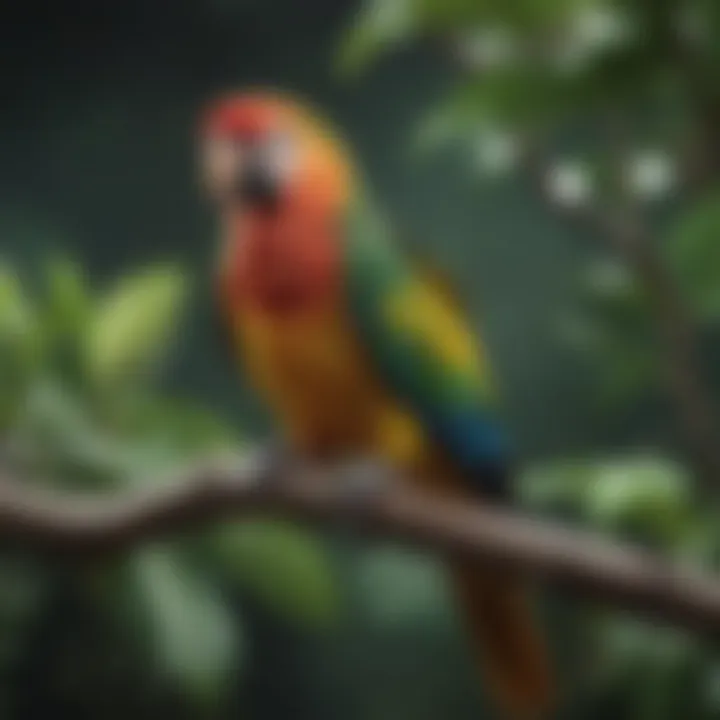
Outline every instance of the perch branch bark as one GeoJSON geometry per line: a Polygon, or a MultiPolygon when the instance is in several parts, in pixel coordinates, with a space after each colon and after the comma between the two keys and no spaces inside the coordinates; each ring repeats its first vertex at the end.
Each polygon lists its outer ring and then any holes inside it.
{"type": "Polygon", "coordinates": [[[494,506],[472,505],[416,492],[401,483],[369,500],[353,504],[326,475],[309,471],[293,473],[293,477],[274,477],[249,465],[244,469],[227,470],[211,469],[188,471],[186,476],[153,489],[106,496],[70,495],[47,489],[25,486],[0,475],[0,539],[46,552],[74,557],[89,557],[126,550],[137,544],[183,532],[210,521],[267,513],[327,524],[350,522],[353,528],[453,555],[467,557],[536,578],[583,597],[612,604],[705,634],[720,634],[720,580],[696,570],[677,567],[648,552],[620,545],[588,534],[533,519],[494,506]]]}

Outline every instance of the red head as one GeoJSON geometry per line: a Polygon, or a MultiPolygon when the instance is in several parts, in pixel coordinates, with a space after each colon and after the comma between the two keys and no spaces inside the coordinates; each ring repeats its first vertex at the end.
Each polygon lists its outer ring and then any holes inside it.
{"type": "Polygon", "coordinates": [[[233,303],[242,297],[254,299],[264,308],[290,310],[307,305],[307,301],[320,296],[337,283],[340,250],[337,231],[350,195],[351,175],[350,163],[342,146],[323,122],[301,105],[279,95],[263,92],[252,92],[225,97],[212,105],[203,117],[201,128],[201,161],[205,185],[211,198],[218,206],[227,228],[224,275],[233,303]]]}
{"type": "Polygon", "coordinates": [[[245,207],[282,210],[284,204],[299,202],[323,205],[326,210],[338,209],[346,202],[350,181],[350,164],[340,143],[321,120],[300,104],[280,95],[266,92],[248,92],[224,97],[209,107],[203,118],[201,128],[202,161],[206,184],[212,198],[224,206],[231,204],[245,207]]]}

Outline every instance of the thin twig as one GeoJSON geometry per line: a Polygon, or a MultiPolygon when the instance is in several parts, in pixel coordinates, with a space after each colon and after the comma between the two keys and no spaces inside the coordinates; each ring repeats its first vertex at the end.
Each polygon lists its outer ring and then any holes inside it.
{"type": "MultiPolygon", "coordinates": [[[[552,166],[545,154],[547,145],[536,137],[529,140],[524,168],[539,196],[549,209],[564,220],[577,224],[597,237],[625,260],[645,289],[650,300],[654,326],[661,343],[668,392],[677,409],[681,433],[685,439],[688,460],[704,489],[715,490],[720,486],[720,426],[698,350],[698,342],[692,317],[671,275],[657,250],[655,240],[637,208],[622,207],[619,211],[590,203],[582,203],[572,206],[557,201],[549,190],[548,180],[552,166]]],[[[720,166],[720,149],[716,122],[720,115],[720,95],[708,86],[704,71],[696,53],[679,39],[667,6],[651,7],[652,33],[667,44],[667,49],[684,73],[700,118],[700,130],[684,164],[685,169],[693,168],[693,182],[696,187],[709,184],[720,166]]],[[[456,39],[444,39],[445,53],[463,72],[479,78],[484,69],[462,51],[456,39]]],[[[623,138],[613,137],[610,142],[613,157],[622,161],[623,138]]]]}
{"type": "Polygon", "coordinates": [[[688,459],[704,488],[716,490],[720,485],[720,432],[710,390],[705,381],[704,369],[698,354],[698,343],[691,315],[675,283],[656,248],[654,239],[638,214],[627,209],[615,211],[589,202],[571,206],[559,203],[548,189],[547,181],[552,167],[539,150],[530,148],[525,157],[525,170],[537,192],[549,208],[564,220],[573,222],[595,235],[625,261],[640,282],[650,302],[651,318],[664,351],[659,360],[663,363],[668,392],[676,407],[688,451],[688,459]]]}

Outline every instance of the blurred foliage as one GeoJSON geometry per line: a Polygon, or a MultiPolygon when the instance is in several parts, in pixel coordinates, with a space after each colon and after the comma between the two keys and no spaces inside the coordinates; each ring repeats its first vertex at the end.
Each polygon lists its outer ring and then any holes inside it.
{"type": "Polygon", "coordinates": [[[718,269],[720,265],[720,205],[718,201],[718,192],[714,191],[696,202],[676,223],[671,230],[667,248],[668,260],[675,271],[682,288],[684,295],[692,306],[698,320],[710,327],[717,324],[720,318],[720,283],[718,283],[718,269]]]}
{"type": "MultiPolygon", "coordinates": [[[[477,682],[436,561],[392,546],[332,547],[310,530],[259,518],[144,548],[126,558],[72,567],[4,547],[0,555],[0,717],[144,718],[249,717],[244,687],[256,681],[269,717],[325,717],[316,698],[302,704],[313,658],[301,633],[341,627],[322,671],[324,688],[347,685],[350,707],[331,717],[431,720],[478,717],[477,682]],[[282,695],[293,681],[304,685],[283,704],[282,695]]],[[[442,51],[442,64],[459,68],[438,104],[419,120],[415,146],[422,150],[458,149],[481,181],[511,177],[528,148],[544,150],[549,162],[546,191],[560,208],[632,202],[658,230],[658,247],[686,296],[704,341],[716,334],[719,309],[718,185],[697,189],[686,182],[684,164],[720,91],[720,5],[714,0],[370,0],[363,5],[341,44],[340,70],[349,77],[418,42],[442,51]]],[[[104,492],[168,481],[176,468],[243,449],[237,429],[195,400],[165,387],[192,284],[181,268],[160,264],[100,285],[72,259],[32,257],[36,272],[22,276],[18,267],[0,261],[0,460],[33,482],[104,492]]],[[[31,85],[21,70],[8,76],[45,111],[47,82],[62,108],[8,166],[13,182],[36,164],[48,169],[52,209],[81,195],[112,267],[125,243],[146,254],[147,239],[137,227],[160,227],[154,243],[181,251],[166,219],[135,225],[124,211],[108,225],[105,198],[121,195],[123,203],[173,208],[187,196],[164,176],[192,172],[178,161],[187,135],[184,111],[217,85],[266,73],[273,77],[283,54],[291,58],[293,83],[307,73],[287,36],[312,29],[329,10],[305,7],[274,16],[259,0],[179,0],[176,15],[163,7],[149,25],[138,22],[152,10],[105,18],[119,32],[107,42],[101,26],[96,34],[111,58],[89,94],[67,64],[53,61],[52,73],[39,63],[33,42],[28,64],[42,69],[31,85]],[[273,36],[276,57],[262,71],[239,50],[265,46],[273,36]],[[82,191],[63,181],[71,164],[92,178],[82,191]],[[197,48],[217,45],[222,63],[198,62],[197,48]],[[64,112],[88,102],[87,115],[64,112]],[[163,135],[147,133],[152,116],[163,135]],[[116,171],[97,174],[98,160],[116,171]],[[143,162],[145,185],[134,173],[143,162]]],[[[700,504],[670,431],[667,412],[656,413],[662,375],[643,286],[617,258],[594,252],[575,281],[576,301],[560,321],[560,337],[593,382],[598,424],[620,429],[624,447],[602,452],[604,435],[587,456],[533,462],[518,482],[524,505],[559,520],[638,542],[688,563],[717,568],[720,543],[713,508],[700,504]],[[621,430],[637,407],[650,407],[640,431],[628,443],[621,430]]],[[[647,720],[720,718],[720,664],[702,639],[602,610],[551,597],[546,609],[568,702],[563,717],[647,720]]],[[[53,227],[36,228],[34,198],[29,226],[3,223],[3,239],[31,249],[38,234],[67,246],[53,227]]],[[[79,21],[58,5],[54,35],[64,38],[79,21]]],[[[78,42],[78,66],[89,66],[85,46],[78,42]]],[[[26,126],[24,99],[18,126],[26,126]]]]}
{"type": "MultiPolygon", "coordinates": [[[[544,199],[557,210],[581,210],[590,205],[607,213],[632,211],[657,232],[656,248],[679,287],[703,344],[711,344],[720,324],[720,202],[712,144],[703,147],[703,127],[718,132],[712,109],[720,100],[720,15],[717,3],[700,0],[552,0],[508,2],[501,0],[366,0],[340,45],[339,68],[348,77],[420,43],[435,49],[440,62],[456,67],[455,82],[419,122],[415,147],[422,152],[460,149],[480,180],[496,180],[527,169],[524,158],[543,158],[544,199]],[[698,161],[708,175],[699,185],[691,174],[698,161]]],[[[715,508],[701,504],[679,452],[675,429],[664,407],[663,351],[654,331],[651,302],[639,277],[607,248],[586,253],[586,269],[575,279],[575,302],[558,321],[559,336],[592,378],[598,418],[612,427],[630,427],[632,416],[644,418],[645,434],[635,432],[635,447],[593,452],[592,457],[562,458],[532,465],[519,482],[523,502],[560,519],[633,540],[686,562],[717,569],[720,549],[715,508]]],[[[574,688],[569,717],[718,718],[717,661],[703,641],[613,613],[589,612],[576,619],[572,636],[586,640],[571,650],[566,682],[574,688]]]]}
{"type": "MultiPolygon", "coordinates": [[[[158,385],[182,321],[189,287],[183,270],[163,264],[121,278],[102,288],[92,288],[78,265],[62,257],[49,261],[38,277],[22,278],[19,269],[5,263],[0,270],[0,305],[2,432],[1,462],[28,481],[96,491],[131,489],[142,484],[172,481],[173,469],[243,450],[238,434],[230,425],[192,401],[166,397],[158,385]]],[[[104,627],[127,638],[117,653],[125,653],[128,664],[199,712],[221,712],[243,673],[246,645],[243,612],[230,600],[238,594],[256,596],[279,617],[306,627],[326,627],[337,614],[337,596],[327,548],[307,531],[289,524],[259,520],[225,525],[221,530],[157,547],[141,548],[130,557],[77,568],[49,568],[38,559],[7,551],[0,559],[0,639],[0,677],[7,686],[12,670],[31,649],[27,644],[60,593],[70,586],[73,606],[101,619],[104,627]]],[[[88,664],[97,648],[88,648],[88,664]]]]}
{"type": "MultiPolygon", "coordinates": [[[[612,211],[631,205],[651,223],[669,230],[658,230],[658,244],[703,331],[710,332],[719,323],[720,256],[717,249],[718,194],[712,180],[693,194],[684,175],[695,164],[714,160],[693,157],[712,150],[696,148],[705,127],[715,124],[710,114],[720,98],[718,87],[718,14],[713,3],[691,0],[651,3],[640,0],[544,0],[540,2],[505,3],[500,0],[381,0],[365,2],[341,45],[339,65],[347,73],[357,72],[415,41],[433,44],[459,69],[454,85],[417,125],[419,148],[461,147],[480,176],[499,178],[521,168],[526,154],[545,156],[545,191],[557,208],[574,210],[589,204],[612,211]],[[677,216],[674,222],[666,222],[669,209],[677,216]],[[659,201],[670,201],[660,213],[659,201]]],[[[599,253],[578,285],[578,304],[561,324],[563,333],[596,369],[598,404],[616,412],[658,399],[661,380],[660,354],[653,338],[648,303],[641,284],[620,262],[599,253]]]]}
{"type": "MultiPolygon", "coordinates": [[[[627,539],[682,562],[716,571],[720,547],[715,508],[700,508],[688,471],[679,463],[655,453],[646,453],[582,460],[559,460],[529,469],[520,482],[521,497],[527,504],[557,518],[627,539]]],[[[575,623],[575,635],[584,639],[575,662],[581,671],[566,670],[578,716],[588,707],[615,707],[620,717],[674,718],[682,716],[705,719],[717,717],[718,707],[711,691],[716,678],[716,655],[705,639],[629,617],[618,611],[597,610],[584,613],[575,623]]]]}
{"type": "MultiPolygon", "coordinates": [[[[15,674],[32,656],[58,652],[60,666],[73,662],[73,672],[111,695],[120,681],[143,683],[142,700],[166,709],[176,702],[206,717],[228,717],[228,703],[248,667],[253,622],[233,600],[238,594],[282,620],[314,631],[338,626],[340,603],[337,576],[324,542],[312,532],[284,522],[261,519],[219,525],[198,536],[138,549],[129,557],[81,567],[51,567],[37,558],[8,550],[0,558],[0,677],[7,696],[15,674]],[[52,627],[86,624],[101,628],[89,639],[51,651],[45,639],[39,649],[35,637],[59,602],[62,597],[63,615],[51,618],[52,627]]],[[[242,441],[233,428],[192,401],[166,397],[157,382],[174,347],[172,329],[180,327],[188,288],[183,271],[174,267],[149,268],[99,288],[90,287],[79,267],[66,259],[53,259],[37,277],[23,279],[14,267],[3,266],[5,304],[2,315],[4,360],[24,371],[9,383],[3,423],[3,463],[18,469],[29,482],[51,482],[62,487],[100,491],[171,480],[174,468],[243,449],[242,441]],[[97,329],[100,317],[107,346],[87,340],[97,329]],[[130,332],[134,315],[142,328],[156,328],[158,332],[130,332]],[[114,360],[98,362],[89,348],[105,347],[98,356],[114,360]]],[[[597,528],[697,562],[714,563],[718,536],[710,515],[697,508],[687,471],[677,461],[647,452],[593,460],[560,460],[530,467],[520,484],[522,502],[548,514],[597,528]]],[[[675,689],[713,683],[715,670],[702,643],[603,612],[588,611],[572,622],[585,641],[583,671],[577,682],[583,703],[620,695],[639,707],[673,707],[650,696],[647,686],[662,675],[675,689]]],[[[453,634],[446,615],[437,611],[448,603],[441,568],[427,557],[383,545],[354,551],[344,571],[365,629],[354,645],[369,648],[411,635],[432,644],[453,634]]],[[[643,307],[629,279],[614,265],[588,278],[589,297],[613,317],[613,303],[643,307]]],[[[428,701],[411,690],[411,676],[397,678],[398,688],[380,703],[382,707],[425,708],[428,701]]],[[[94,712],[112,716],[104,706],[93,704],[94,712]]],[[[699,711],[694,717],[713,717],[712,712],[699,711]]],[[[674,717],[656,710],[649,717],[674,717]]]]}
{"type": "Polygon", "coordinates": [[[325,625],[335,617],[338,610],[332,578],[316,538],[311,533],[300,533],[296,527],[277,521],[264,521],[222,527],[216,531],[217,550],[225,559],[225,568],[231,579],[236,576],[250,588],[261,602],[302,623],[309,623],[316,627],[325,625]]]}
{"type": "MultiPolygon", "coordinates": [[[[179,302],[184,295],[184,277],[174,268],[161,267],[126,279],[100,300],[88,319],[83,361],[90,379],[96,386],[122,389],[127,377],[136,376],[151,366],[167,343],[166,339],[175,329],[174,325],[177,320],[179,302]]],[[[77,284],[69,283],[68,289],[76,288],[77,284]]]]}

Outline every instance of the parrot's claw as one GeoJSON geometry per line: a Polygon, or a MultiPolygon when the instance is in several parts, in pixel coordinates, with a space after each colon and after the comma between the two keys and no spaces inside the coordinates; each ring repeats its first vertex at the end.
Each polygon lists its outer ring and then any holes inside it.
{"type": "Polygon", "coordinates": [[[232,478],[233,484],[244,484],[248,486],[271,486],[282,481],[283,477],[289,472],[292,462],[291,455],[285,447],[276,443],[269,443],[242,450],[222,452],[210,460],[210,470],[224,478],[232,478]]]}
{"type": "Polygon", "coordinates": [[[392,474],[390,468],[382,461],[371,458],[358,458],[342,463],[336,470],[337,476],[334,481],[343,499],[351,507],[370,505],[383,496],[392,483],[392,474]]]}

